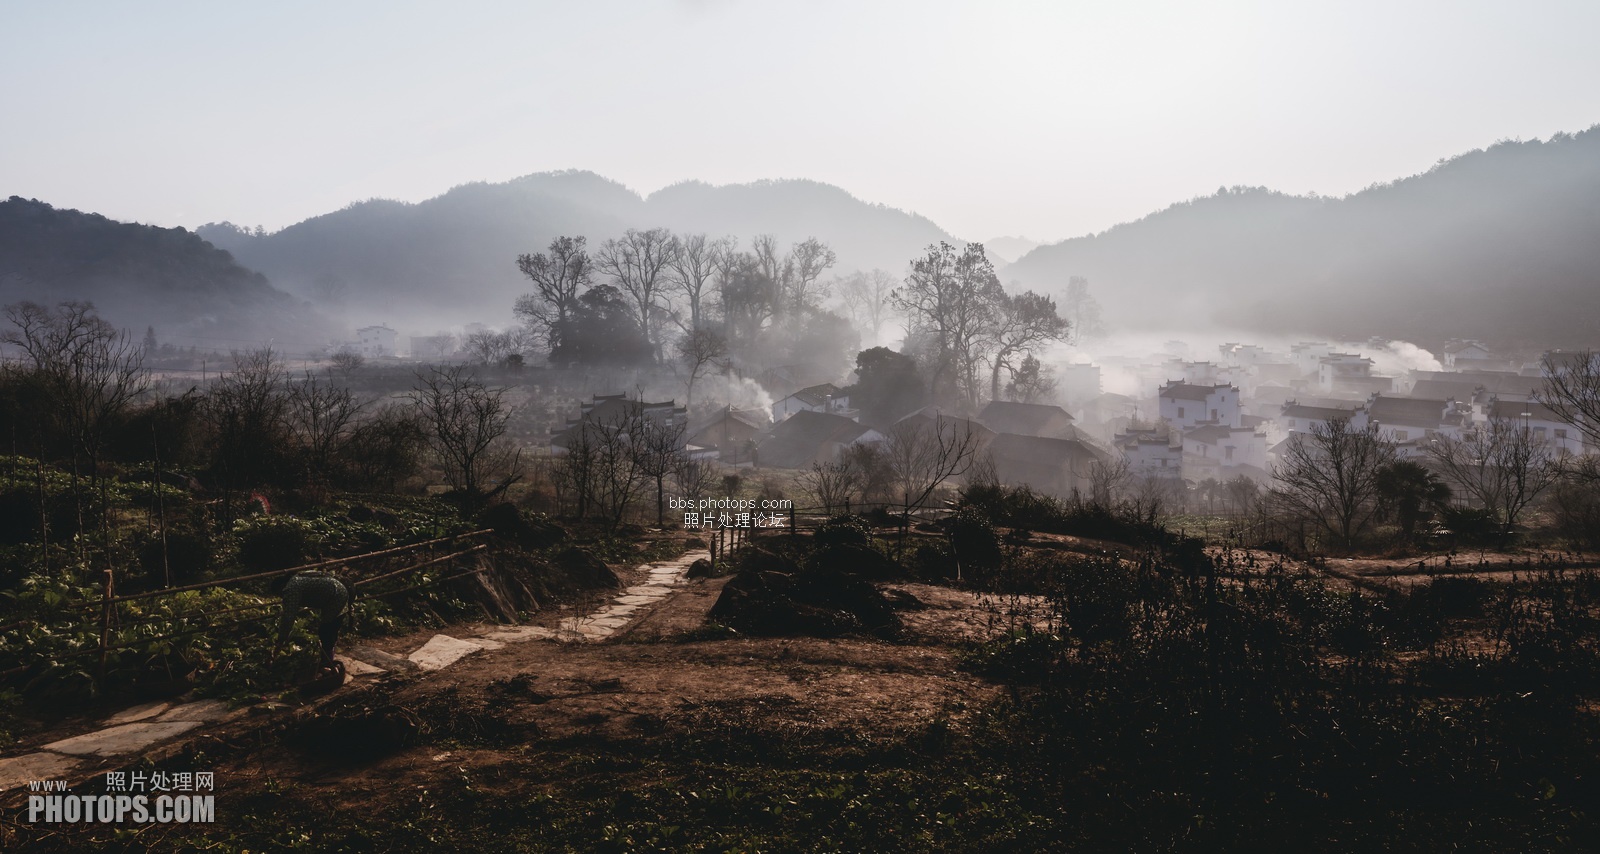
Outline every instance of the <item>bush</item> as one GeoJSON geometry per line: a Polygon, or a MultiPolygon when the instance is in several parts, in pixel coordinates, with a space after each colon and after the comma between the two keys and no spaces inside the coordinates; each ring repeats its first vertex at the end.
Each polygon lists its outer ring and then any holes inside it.
{"type": "Polygon", "coordinates": [[[828,519],[817,527],[813,534],[813,540],[818,549],[836,545],[853,545],[866,546],[870,544],[871,537],[869,526],[859,517],[848,515],[842,515],[828,519]]]}
{"type": "Polygon", "coordinates": [[[239,523],[234,530],[239,538],[240,563],[251,572],[263,572],[287,568],[307,563],[311,541],[311,535],[307,525],[301,520],[291,517],[260,517],[239,523]]]}

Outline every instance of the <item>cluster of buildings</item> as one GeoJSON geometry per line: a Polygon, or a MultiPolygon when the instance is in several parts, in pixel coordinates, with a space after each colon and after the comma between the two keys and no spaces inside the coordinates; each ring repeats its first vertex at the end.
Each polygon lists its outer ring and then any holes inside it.
{"type": "MultiPolygon", "coordinates": [[[[1423,456],[1434,437],[1462,438],[1496,419],[1511,419],[1558,453],[1588,454],[1581,431],[1535,399],[1546,382],[1538,360],[1523,362],[1495,354],[1479,341],[1457,341],[1444,350],[1446,370],[1399,370],[1387,375],[1375,370],[1376,360],[1360,352],[1320,342],[1302,342],[1280,353],[1252,344],[1222,344],[1217,361],[1191,361],[1175,355],[1122,366],[1156,389],[1154,398],[1122,399],[1122,413],[1100,421],[1111,443],[1139,475],[1178,478],[1191,483],[1245,476],[1266,485],[1291,436],[1308,433],[1334,419],[1344,419],[1357,431],[1370,428],[1395,445],[1402,459],[1423,456]]],[[[1374,341],[1371,352],[1386,350],[1388,344],[1374,341]]]]}
{"type": "Polygon", "coordinates": [[[760,378],[766,387],[783,393],[768,408],[724,408],[693,420],[676,404],[631,401],[620,395],[596,397],[551,438],[555,454],[581,426],[631,406],[681,427],[683,454],[737,466],[798,469],[839,459],[852,445],[882,445],[903,422],[941,422],[976,439],[980,459],[1003,482],[1062,496],[1089,491],[1098,466],[1126,464],[1128,475],[1190,484],[1246,477],[1266,486],[1292,439],[1334,419],[1347,420],[1355,430],[1372,429],[1395,445],[1401,457],[1421,457],[1434,437],[1462,438],[1494,419],[1513,419],[1559,453],[1588,454],[1583,432],[1535,399],[1546,383],[1538,361],[1520,362],[1496,355],[1479,342],[1454,342],[1444,353],[1445,370],[1376,370],[1378,363],[1397,364],[1384,341],[1357,348],[1303,341],[1282,352],[1243,342],[1222,344],[1215,359],[1196,361],[1175,341],[1164,352],[1141,359],[1106,360],[1102,365],[1069,365],[1059,372],[1058,403],[991,402],[969,418],[927,407],[890,424],[864,423],[847,390],[827,381],[801,386],[805,372],[777,370],[760,378]],[[1101,389],[1102,371],[1114,371],[1120,386],[1149,390],[1137,395],[1112,394],[1101,389]]]}

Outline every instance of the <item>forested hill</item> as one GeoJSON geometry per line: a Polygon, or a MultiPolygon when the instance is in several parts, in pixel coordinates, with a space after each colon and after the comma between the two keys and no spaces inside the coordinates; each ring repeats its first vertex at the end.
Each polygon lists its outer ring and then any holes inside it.
{"type": "Polygon", "coordinates": [[[204,226],[198,232],[281,285],[359,321],[365,306],[380,304],[393,310],[387,316],[427,317],[441,325],[477,320],[497,324],[508,318],[515,297],[527,289],[514,263],[518,254],[541,251],[558,235],[586,235],[592,248],[629,228],[667,227],[675,232],[738,236],[742,241],[769,232],[786,245],[815,235],[836,250],[839,271],[881,267],[898,273],[930,243],[953,239],[928,219],[857,199],[836,187],[811,181],[789,180],[714,187],[697,181],[673,185],[644,198],[617,183],[586,171],[533,174],[504,183],[472,183],[416,204],[372,199],[266,235],[225,224],[204,226]]]}
{"type": "Polygon", "coordinates": [[[97,214],[57,208],[39,201],[13,197],[0,203],[0,305],[27,300],[48,304],[81,299],[93,302],[102,317],[140,337],[151,326],[162,343],[221,350],[241,349],[275,340],[281,345],[314,346],[326,343],[338,330],[305,303],[272,286],[264,276],[241,266],[229,255],[188,230],[117,222],[97,214]]]}
{"type": "Polygon", "coordinates": [[[1086,275],[1111,324],[1122,329],[1183,329],[1207,322],[1232,330],[1368,337],[1378,335],[1428,341],[1458,336],[1480,337],[1502,345],[1600,346],[1600,129],[1599,125],[1579,134],[1559,134],[1547,141],[1505,142],[1442,161],[1427,172],[1340,198],[1295,197],[1254,188],[1237,188],[1177,205],[1102,233],[1037,248],[1006,269],[1005,277],[1060,294],[1071,275],[1086,275]]]}

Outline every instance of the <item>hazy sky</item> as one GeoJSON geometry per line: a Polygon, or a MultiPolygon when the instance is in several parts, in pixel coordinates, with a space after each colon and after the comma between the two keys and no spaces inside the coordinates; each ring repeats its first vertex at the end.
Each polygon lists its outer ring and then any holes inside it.
{"type": "Polygon", "coordinates": [[[0,196],[20,195],[129,220],[192,227],[215,219],[275,229],[369,196],[422,200],[461,183],[567,168],[590,169],[646,193],[687,178],[723,183],[798,176],[835,184],[866,200],[922,213],[963,239],[1019,234],[1050,240],[1096,231],[1224,185],[1264,185],[1289,192],[1338,194],[1426,169],[1438,159],[1507,138],[1543,137],[1600,123],[1600,2],[1350,2],[1298,3],[970,2],[630,2],[536,3],[263,2],[5,2],[0,14],[0,196]]]}

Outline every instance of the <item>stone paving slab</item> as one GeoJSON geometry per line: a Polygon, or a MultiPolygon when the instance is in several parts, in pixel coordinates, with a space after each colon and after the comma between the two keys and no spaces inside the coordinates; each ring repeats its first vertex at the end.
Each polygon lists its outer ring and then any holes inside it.
{"type": "Polygon", "coordinates": [[[483,650],[484,646],[474,642],[464,640],[441,634],[436,634],[425,645],[409,655],[408,659],[425,671],[430,671],[442,669],[468,655],[483,650]]]}
{"type": "Polygon", "coordinates": [[[158,721],[181,721],[214,722],[222,719],[229,714],[228,704],[222,700],[209,699],[193,702],[174,707],[159,716],[158,721]]]}
{"type": "Polygon", "coordinates": [[[399,656],[368,646],[359,646],[348,649],[348,655],[354,658],[385,670],[396,671],[413,671],[418,669],[418,665],[414,662],[405,657],[399,656]]]}
{"type": "Polygon", "coordinates": [[[479,640],[486,639],[512,643],[540,639],[550,639],[556,637],[558,633],[554,630],[537,626],[516,626],[496,629],[485,634],[479,640]]]}
{"type": "Polygon", "coordinates": [[[185,720],[181,721],[162,721],[129,723],[46,744],[43,749],[76,756],[104,757],[140,751],[159,742],[182,734],[202,725],[200,721],[185,720]]]}
{"type": "Polygon", "coordinates": [[[62,778],[83,762],[79,759],[55,753],[41,751],[16,757],[0,760],[0,792],[22,787],[33,781],[42,781],[62,778]]]}
{"type": "Polygon", "coordinates": [[[618,598],[615,601],[620,604],[629,605],[646,605],[660,600],[665,597],[666,593],[664,590],[663,593],[658,595],[625,595],[618,598]]]}
{"type": "Polygon", "coordinates": [[[140,721],[157,716],[171,708],[171,703],[166,701],[155,701],[134,706],[123,710],[105,719],[103,723],[110,725],[117,725],[140,721]]]}
{"type": "Polygon", "coordinates": [[[357,677],[371,675],[386,672],[384,669],[348,656],[336,656],[336,660],[343,664],[348,677],[357,677]]]}

